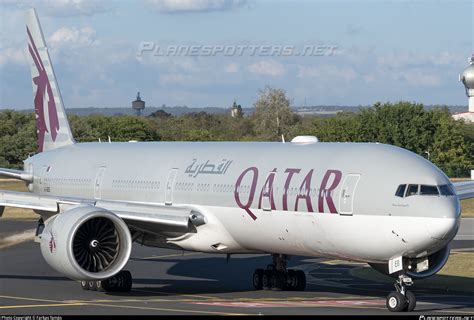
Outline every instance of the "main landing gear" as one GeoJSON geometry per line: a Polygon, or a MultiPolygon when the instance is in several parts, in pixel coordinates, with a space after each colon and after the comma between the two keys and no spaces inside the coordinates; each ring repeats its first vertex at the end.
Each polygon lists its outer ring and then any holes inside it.
{"type": "Polygon", "coordinates": [[[411,278],[403,274],[399,275],[399,279],[395,284],[396,291],[393,291],[387,296],[386,305],[389,311],[396,312],[410,312],[414,310],[416,306],[416,299],[414,294],[410,291],[406,290],[406,286],[410,286],[414,283],[411,278]]]}
{"type": "Polygon", "coordinates": [[[81,286],[83,290],[101,291],[110,292],[130,292],[132,287],[132,281],[133,283],[132,277],[130,271],[124,270],[114,276],[110,278],[105,280],[87,281],[81,281],[81,286]]]}
{"type": "Polygon", "coordinates": [[[253,275],[253,285],[256,290],[291,290],[304,291],[306,284],[306,277],[304,272],[300,270],[287,269],[287,263],[289,259],[288,255],[272,254],[273,262],[272,264],[268,265],[266,269],[256,269],[253,275]]]}

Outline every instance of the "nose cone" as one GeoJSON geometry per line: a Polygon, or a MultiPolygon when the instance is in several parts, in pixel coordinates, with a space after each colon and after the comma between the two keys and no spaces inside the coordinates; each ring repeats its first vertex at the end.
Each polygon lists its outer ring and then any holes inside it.
{"type": "Polygon", "coordinates": [[[452,240],[456,234],[459,228],[460,222],[460,205],[459,200],[455,197],[445,197],[441,203],[439,203],[433,216],[429,219],[425,225],[430,235],[433,239],[440,240],[444,240],[444,242],[448,242],[452,240]]]}
{"type": "Polygon", "coordinates": [[[457,233],[460,223],[460,218],[432,218],[427,222],[426,227],[431,237],[436,240],[441,240],[447,242],[451,241],[457,233]]]}

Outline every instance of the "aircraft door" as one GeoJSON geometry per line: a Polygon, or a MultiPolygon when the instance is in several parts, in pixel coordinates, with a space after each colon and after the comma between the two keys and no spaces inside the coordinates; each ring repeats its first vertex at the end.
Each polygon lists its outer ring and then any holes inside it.
{"type": "Polygon", "coordinates": [[[360,178],[360,174],[348,174],[345,178],[342,187],[339,200],[339,213],[342,215],[353,215],[353,207],[354,199],[356,188],[360,178]]]}
{"type": "MultiPolygon", "coordinates": [[[[39,178],[39,183],[41,186],[45,184],[45,176],[48,170],[49,166],[45,165],[43,165],[43,166],[40,173],[39,178]]],[[[43,191],[42,189],[41,191],[43,191]]]]}
{"type": "Polygon", "coordinates": [[[95,199],[101,199],[101,192],[103,179],[105,174],[106,168],[107,167],[103,166],[101,168],[100,166],[97,172],[94,184],[94,195],[95,199]]]}
{"type": "Polygon", "coordinates": [[[46,181],[46,174],[49,173],[51,167],[47,165],[43,165],[43,166],[40,171],[39,178],[39,186],[38,186],[40,194],[41,193],[46,192],[50,192],[50,184],[47,184],[46,181]]]}
{"type": "Polygon", "coordinates": [[[168,205],[172,205],[173,199],[173,192],[174,184],[178,169],[177,168],[173,168],[170,172],[167,180],[165,192],[165,204],[168,205]]]}

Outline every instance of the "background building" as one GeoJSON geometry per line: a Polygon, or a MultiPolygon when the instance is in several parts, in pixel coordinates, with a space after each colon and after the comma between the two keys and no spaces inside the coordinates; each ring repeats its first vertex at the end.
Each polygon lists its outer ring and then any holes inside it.
{"type": "Polygon", "coordinates": [[[469,66],[464,70],[462,74],[460,74],[459,79],[463,84],[465,88],[466,94],[468,98],[468,112],[457,113],[452,116],[455,120],[463,119],[470,122],[474,122],[474,53],[469,59],[469,66]]]}
{"type": "Polygon", "coordinates": [[[134,109],[137,116],[141,116],[145,107],[145,101],[141,100],[140,93],[139,91],[137,94],[136,100],[134,101],[132,101],[132,108],[134,109]]]}

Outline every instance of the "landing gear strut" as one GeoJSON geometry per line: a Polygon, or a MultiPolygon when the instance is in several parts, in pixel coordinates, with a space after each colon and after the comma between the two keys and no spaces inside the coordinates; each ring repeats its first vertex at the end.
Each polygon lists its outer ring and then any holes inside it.
{"type": "Polygon", "coordinates": [[[266,269],[256,269],[253,275],[253,285],[256,290],[293,290],[304,291],[306,284],[306,277],[304,272],[300,270],[287,269],[287,263],[289,259],[288,255],[276,254],[272,254],[273,264],[268,265],[266,269]]]}
{"type": "Polygon", "coordinates": [[[89,281],[81,281],[81,286],[83,290],[101,291],[110,292],[130,292],[131,290],[133,280],[130,271],[124,270],[114,276],[110,278],[105,280],[89,281]]]}
{"type": "Polygon", "coordinates": [[[393,291],[387,296],[386,305],[389,311],[396,312],[410,312],[414,310],[416,306],[416,299],[414,294],[406,289],[406,286],[410,286],[414,283],[411,278],[405,275],[401,274],[399,278],[395,284],[396,291],[393,291]]]}

